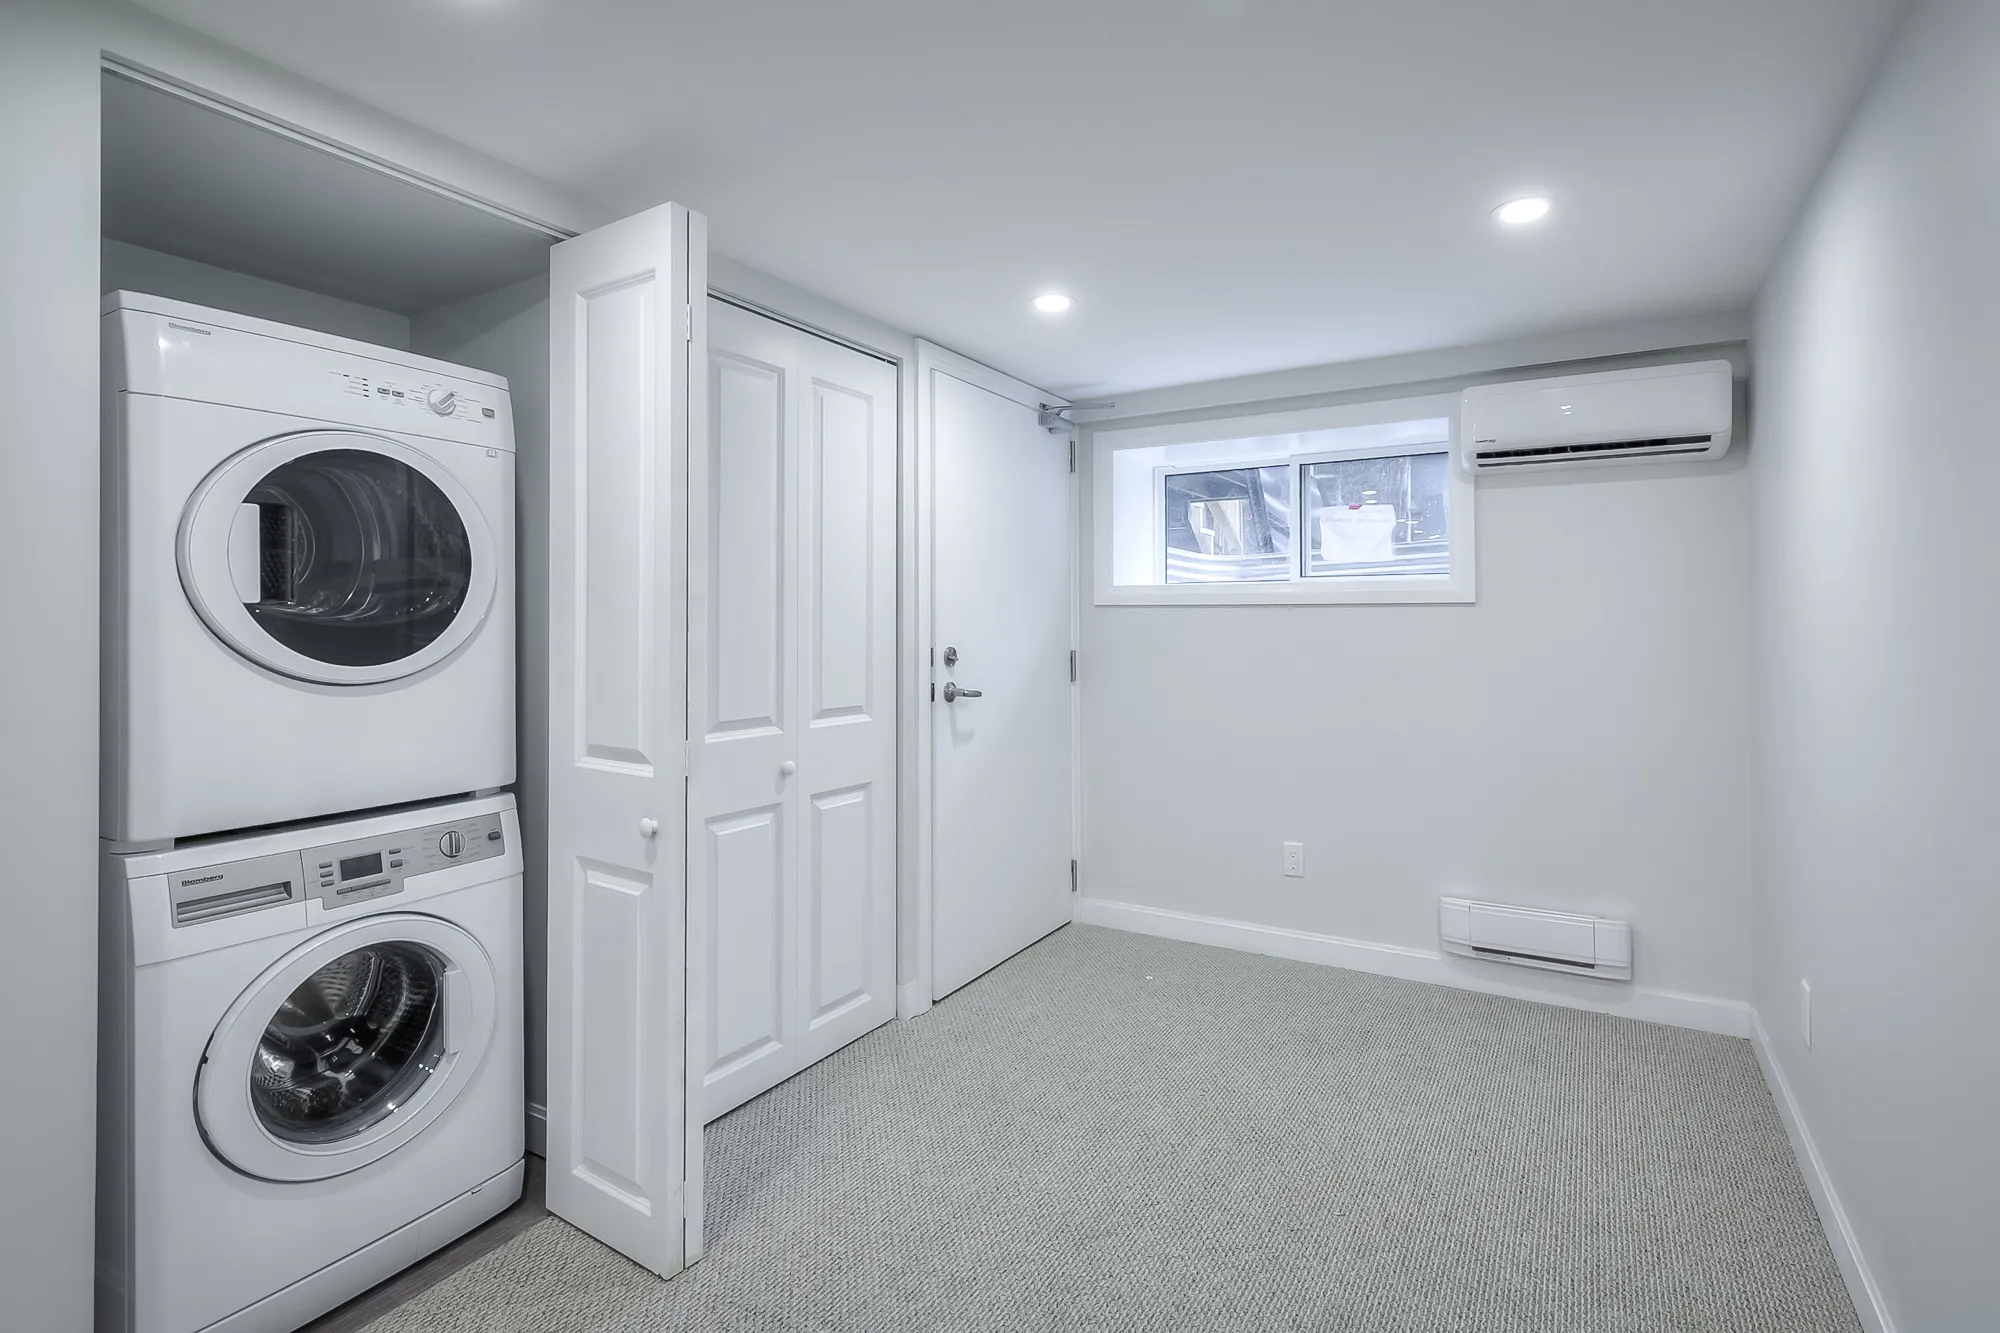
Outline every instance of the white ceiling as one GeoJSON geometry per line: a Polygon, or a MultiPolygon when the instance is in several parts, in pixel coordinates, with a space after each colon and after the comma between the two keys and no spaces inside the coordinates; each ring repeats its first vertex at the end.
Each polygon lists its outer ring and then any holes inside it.
{"type": "Polygon", "coordinates": [[[1651,316],[1737,309],[1748,302],[1874,62],[1902,0],[987,0],[342,0],[141,0],[147,7],[627,212],[671,197],[708,214],[716,250],[1052,389],[1080,396],[1465,344],[1651,316]],[[1553,194],[1559,212],[1532,234],[1500,234],[1487,216],[1497,202],[1529,191],[1553,194]],[[1027,298],[1050,286],[1072,291],[1078,305],[1059,322],[1032,313],[1027,298]]]}

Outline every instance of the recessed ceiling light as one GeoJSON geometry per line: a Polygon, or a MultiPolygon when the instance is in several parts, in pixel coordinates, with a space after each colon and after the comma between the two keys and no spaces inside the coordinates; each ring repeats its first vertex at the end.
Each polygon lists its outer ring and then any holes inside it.
{"type": "Polygon", "coordinates": [[[1032,304],[1038,312],[1049,315],[1058,315],[1067,312],[1074,304],[1072,297],[1059,292],[1046,292],[1034,297],[1032,304]]]}
{"type": "Polygon", "coordinates": [[[1502,204],[1493,211],[1495,221],[1507,226],[1526,226],[1540,221],[1547,217],[1552,207],[1552,200],[1542,196],[1531,196],[1511,200],[1502,204]]]}

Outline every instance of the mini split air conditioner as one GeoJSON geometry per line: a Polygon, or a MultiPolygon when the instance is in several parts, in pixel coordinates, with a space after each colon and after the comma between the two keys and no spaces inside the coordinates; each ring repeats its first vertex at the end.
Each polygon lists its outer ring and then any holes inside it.
{"type": "Polygon", "coordinates": [[[1712,361],[1471,387],[1461,394],[1459,433],[1460,465],[1472,475],[1552,467],[1666,460],[1713,459],[1726,453],[1731,443],[1733,414],[1732,370],[1728,361],[1712,361]]]}
{"type": "Polygon", "coordinates": [[[1547,970],[1562,971],[1616,980],[1630,980],[1632,973],[1631,928],[1627,921],[1447,897],[1440,900],[1440,936],[1446,953],[1547,970]]]}

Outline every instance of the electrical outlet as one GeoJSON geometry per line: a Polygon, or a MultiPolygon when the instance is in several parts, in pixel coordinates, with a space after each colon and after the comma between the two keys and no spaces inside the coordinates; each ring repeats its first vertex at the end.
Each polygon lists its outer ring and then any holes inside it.
{"type": "Polygon", "coordinates": [[[1801,1013],[1803,1041],[1806,1048],[1810,1050],[1813,1044],[1812,1019],[1812,987],[1809,980],[1801,978],[1801,1013]]]}
{"type": "Polygon", "coordinates": [[[1303,844],[1299,842],[1285,842],[1283,846],[1284,868],[1283,874],[1288,877],[1305,877],[1303,844]]]}

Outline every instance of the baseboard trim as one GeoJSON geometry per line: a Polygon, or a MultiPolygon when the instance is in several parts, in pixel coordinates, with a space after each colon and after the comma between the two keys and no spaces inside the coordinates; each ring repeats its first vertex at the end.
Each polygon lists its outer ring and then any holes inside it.
{"type": "Polygon", "coordinates": [[[528,1152],[547,1159],[547,1110],[543,1104],[530,1102],[526,1108],[525,1145],[528,1152]]]}
{"type": "Polygon", "coordinates": [[[1867,1333],[1897,1333],[1897,1328],[1875,1280],[1776,1055],[1760,1016],[1752,1011],[1752,1041],[1767,1084],[1800,1169],[1816,1207],[1821,1224],[1860,1321],[1867,1333]]]}
{"type": "Polygon", "coordinates": [[[926,1013],[931,1007],[930,999],[920,982],[913,981],[899,985],[897,992],[897,1017],[903,1020],[912,1019],[926,1013]]]}
{"type": "Polygon", "coordinates": [[[1084,896],[1076,901],[1074,919],[1082,923],[1398,978],[1746,1038],[1751,1036],[1752,1012],[1748,1004],[1739,1001],[1551,973],[1534,973],[1532,981],[1508,974],[1522,971],[1505,965],[1451,957],[1435,951],[1363,941],[1084,896]]]}

